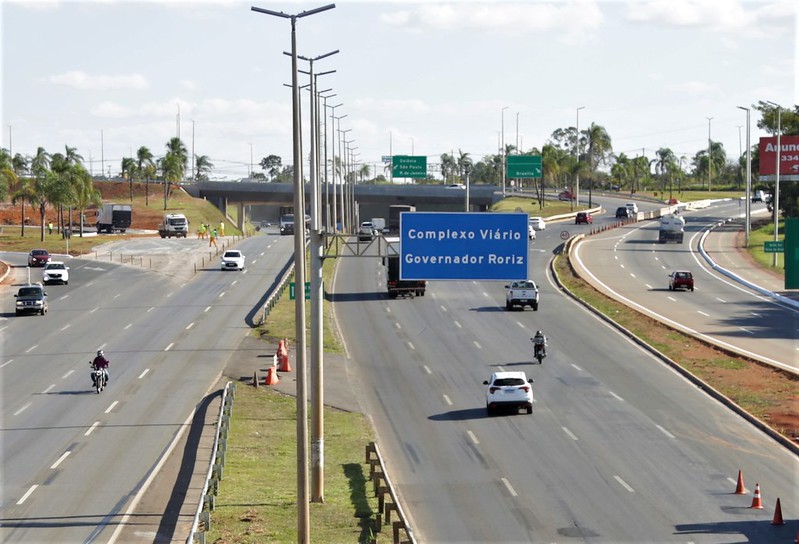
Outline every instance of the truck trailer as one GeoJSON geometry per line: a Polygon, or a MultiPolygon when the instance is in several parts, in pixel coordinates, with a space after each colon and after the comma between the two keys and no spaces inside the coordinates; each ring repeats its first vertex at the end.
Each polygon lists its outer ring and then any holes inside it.
{"type": "Polygon", "coordinates": [[[387,254],[383,259],[383,263],[386,267],[386,277],[387,293],[390,298],[395,298],[408,295],[413,296],[424,296],[426,288],[426,280],[400,280],[400,256],[396,249],[399,248],[399,238],[386,238],[387,246],[387,254]]]}
{"type": "Polygon", "coordinates": [[[404,212],[415,212],[417,208],[413,205],[389,205],[388,224],[388,233],[393,234],[399,233],[400,227],[400,215],[404,212]]]}

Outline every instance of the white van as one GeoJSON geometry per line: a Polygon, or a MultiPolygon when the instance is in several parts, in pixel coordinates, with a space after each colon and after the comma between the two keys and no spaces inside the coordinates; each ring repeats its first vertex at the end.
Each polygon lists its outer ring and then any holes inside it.
{"type": "Polygon", "coordinates": [[[764,191],[760,190],[757,190],[752,193],[751,200],[753,203],[756,202],[762,202],[766,201],[766,197],[764,191]]]}
{"type": "Polygon", "coordinates": [[[638,205],[634,202],[629,202],[624,205],[628,208],[627,209],[631,211],[633,215],[639,213],[638,205]]]}

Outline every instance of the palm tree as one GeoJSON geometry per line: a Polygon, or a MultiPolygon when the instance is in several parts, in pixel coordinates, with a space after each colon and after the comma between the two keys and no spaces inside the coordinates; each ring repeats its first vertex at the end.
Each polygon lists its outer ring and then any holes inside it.
{"type": "Polygon", "coordinates": [[[15,173],[19,176],[28,173],[29,169],[29,159],[18,152],[12,159],[12,166],[15,173]]]}
{"type": "Polygon", "coordinates": [[[611,139],[605,128],[593,122],[583,133],[587,143],[587,155],[589,167],[590,183],[589,187],[593,188],[593,182],[599,164],[606,163],[609,155],[612,151],[612,146],[611,139]]]}
{"type": "MultiPolygon", "coordinates": [[[[73,152],[73,158],[57,153],[51,157],[51,167],[52,179],[47,189],[47,201],[56,208],[58,213],[57,222],[61,227],[61,231],[63,236],[64,216],[64,206],[69,207],[74,204],[75,196],[72,179],[76,167],[82,165],[74,157],[74,148],[67,147],[67,153],[73,152]]],[[[42,218],[43,222],[42,229],[44,228],[44,218],[42,218]]]]}
{"type": "Polygon", "coordinates": [[[611,176],[616,179],[619,187],[624,187],[628,181],[632,178],[631,174],[632,164],[629,158],[623,152],[615,158],[615,162],[611,168],[611,176]]]}
{"type": "Polygon", "coordinates": [[[80,214],[80,236],[83,237],[84,217],[84,213],[87,208],[92,205],[101,205],[101,196],[98,189],[94,188],[90,173],[81,165],[76,165],[72,179],[73,188],[75,196],[75,205],[80,214]]]}
{"type": "Polygon", "coordinates": [[[31,162],[31,171],[34,177],[32,189],[35,194],[35,201],[38,202],[41,221],[41,241],[44,241],[44,228],[46,207],[49,198],[50,188],[55,178],[50,170],[51,157],[43,147],[39,147],[31,162]]]}
{"type": "Polygon", "coordinates": [[[19,202],[21,206],[21,237],[24,237],[25,219],[24,209],[26,202],[30,203],[32,206],[38,203],[37,195],[33,187],[31,178],[20,178],[20,182],[18,188],[12,195],[12,204],[15,205],[19,202]]]}
{"type": "Polygon", "coordinates": [[[649,163],[654,165],[655,173],[661,180],[662,190],[665,193],[666,181],[672,179],[672,174],[675,169],[676,156],[670,148],[662,147],[656,151],[656,158],[649,163]]]}
{"type": "Polygon", "coordinates": [[[81,155],[77,153],[77,148],[71,147],[65,144],[65,153],[64,157],[67,163],[71,165],[82,164],[84,159],[81,155]]]}
{"type": "Polygon", "coordinates": [[[148,206],[149,202],[149,179],[155,175],[155,165],[152,152],[146,147],[142,146],[137,151],[137,172],[145,177],[145,205],[148,206]]]}
{"type": "Polygon", "coordinates": [[[445,181],[452,181],[452,176],[456,168],[456,163],[454,157],[451,155],[445,153],[441,155],[441,166],[442,176],[445,181]]]}
{"type": "Polygon", "coordinates": [[[184,177],[186,167],[188,163],[188,154],[187,149],[179,137],[172,137],[166,145],[167,152],[162,161],[161,169],[164,175],[164,209],[167,210],[168,196],[171,190],[171,184],[180,182],[184,177]]]}
{"type": "Polygon", "coordinates": [[[18,180],[16,173],[14,172],[12,159],[9,153],[3,148],[0,152],[0,201],[5,201],[8,195],[9,190],[11,187],[15,187],[18,180]]]}
{"type": "Polygon", "coordinates": [[[128,157],[122,159],[121,165],[121,169],[122,177],[128,179],[129,185],[130,201],[133,202],[133,180],[136,173],[137,165],[135,159],[128,157]]]}
{"type": "Polygon", "coordinates": [[[201,181],[208,181],[208,175],[214,166],[210,159],[207,155],[200,155],[195,157],[195,164],[196,174],[195,179],[201,181]]]}
{"type": "Polygon", "coordinates": [[[473,162],[468,153],[464,153],[463,151],[459,149],[458,157],[456,161],[459,178],[463,179],[464,175],[464,171],[471,166],[473,162]]]}

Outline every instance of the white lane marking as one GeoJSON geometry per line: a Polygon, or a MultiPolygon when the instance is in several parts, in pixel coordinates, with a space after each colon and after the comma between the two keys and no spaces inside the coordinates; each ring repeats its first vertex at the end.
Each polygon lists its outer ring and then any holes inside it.
{"type": "Polygon", "coordinates": [[[622,263],[620,266],[621,268],[625,268],[625,267],[622,263]]]}
{"type": "Polygon", "coordinates": [[[118,401],[114,401],[105,411],[106,414],[111,412],[115,407],[118,403],[118,401]]]}
{"type": "Polygon", "coordinates": [[[500,364],[499,366],[498,364],[497,369],[499,372],[503,372],[505,371],[503,367],[500,364]]]}
{"type": "Polygon", "coordinates": [[[114,299],[119,298],[117,297],[121,296],[121,293],[116,294],[113,298],[114,299]]]}
{"type": "Polygon", "coordinates": [[[193,322],[191,323],[187,326],[185,330],[187,330],[191,329],[194,325],[195,323],[193,322]]]}
{"type": "Polygon", "coordinates": [[[1,332],[7,329],[9,327],[7,326],[2,326],[4,327],[0,327],[0,332],[1,332]]]}
{"type": "Polygon", "coordinates": [[[636,276],[635,274],[631,273],[630,272],[630,276],[633,278],[637,277],[636,276]]]}
{"type": "Polygon", "coordinates": [[[68,324],[66,325],[59,330],[62,331],[63,331],[67,329],[72,325],[68,324]]]}
{"type": "Polygon", "coordinates": [[[505,486],[511,495],[512,496],[516,498],[517,494],[507,479],[503,477],[502,479],[501,477],[501,481],[505,486]]]}
{"type": "Polygon", "coordinates": [[[648,289],[652,289],[653,287],[649,284],[645,284],[645,285],[648,289]]]}
{"type": "Polygon", "coordinates": [[[471,430],[467,430],[467,434],[471,440],[475,445],[479,445],[479,441],[476,436],[471,430]]]}
{"type": "Polygon", "coordinates": [[[676,302],[676,299],[674,297],[670,296],[666,297],[671,301],[676,302]]]}
{"type": "Polygon", "coordinates": [[[462,326],[458,321],[454,321],[454,323],[458,328],[462,328],[462,326]]]}
{"type": "Polygon", "coordinates": [[[174,343],[170,343],[164,350],[164,351],[168,351],[173,347],[174,343]]]}
{"type": "Polygon", "coordinates": [[[89,313],[91,314],[97,311],[99,308],[96,307],[92,309],[89,313]]]}
{"type": "Polygon", "coordinates": [[[105,349],[105,348],[107,344],[105,343],[101,344],[98,348],[98,350],[100,350],[105,349]]]}
{"type": "Polygon", "coordinates": [[[208,312],[211,308],[211,306],[209,306],[205,308],[204,312],[208,312]]]}
{"type": "Polygon", "coordinates": [[[232,286],[236,285],[238,280],[234,280],[231,284],[231,286],[232,286]]]}
{"type": "Polygon", "coordinates": [[[401,324],[399,322],[395,322],[394,324],[397,329],[401,329],[401,324]]]}
{"type": "Polygon", "coordinates": [[[391,308],[387,306],[386,305],[385,309],[387,313],[391,313],[391,308]]]}
{"type": "Polygon", "coordinates": [[[55,389],[56,384],[52,384],[42,392],[42,394],[46,394],[50,392],[54,387],[55,389]]]}
{"type": "Polygon", "coordinates": [[[14,359],[10,359],[4,363],[1,366],[0,364],[0,368],[2,368],[6,366],[14,361],[14,359]]]}
{"type": "Polygon", "coordinates": [[[444,394],[442,395],[446,403],[451,406],[453,404],[451,400],[448,396],[449,395],[444,394]]]}
{"type": "Polygon", "coordinates": [[[728,478],[726,479],[734,485],[737,485],[737,481],[734,479],[730,477],[726,477],[728,478]]]}
{"type": "Polygon", "coordinates": [[[219,298],[223,297],[225,294],[225,292],[221,292],[218,297],[219,298]]]}
{"type": "Polygon", "coordinates": [[[707,317],[709,317],[711,316],[707,313],[700,310],[697,311],[697,312],[707,317]]]}
{"type": "Polygon", "coordinates": [[[628,484],[620,477],[618,475],[614,475],[614,479],[622,485],[628,492],[633,493],[635,492],[633,488],[628,484]]]}
{"type": "Polygon", "coordinates": [[[258,255],[260,256],[264,256],[265,254],[265,252],[262,252],[258,255]]]}
{"type": "Polygon", "coordinates": [[[407,342],[407,344],[409,348],[410,349],[414,350],[415,349],[414,345],[410,342],[407,342]]]}
{"type": "Polygon", "coordinates": [[[447,308],[445,306],[441,305],[440,308],[443,312],[447,312],[447,308]]]}
{"type": "Polygon", "coordinates": [[[58,465],[62,462],[70,455],[71,451],[67,451],[61,455],[59,458],[50,468],[50,469],[54,469],[58,467],[58,465]]]}
{"type": "Polygon", "coordinates": [[[743,327],[739,327],[741,330],[749,334],[756,334],[752,331],[748,330],[748,329],[743,327]]]}
{"type": "Polygon", "coordinates": [[[67,294],[62,296],[58,299],[59,301],[67,299],[70,296],[67,294]]]}
{"type": "Polygon", "coordinates": [[[716,300],[722,303],[726,303],[726,301],[725,300],[718,297],[716,297],[716,300]]]}
{"type": "Polygon", "coordinates": [[[752,315],[756,317],[761,317],[761,314],[754,312],[750,312],[751,314],[752,315]]]}
{"type": "Polygon", "coordinates": [[[566,427],[562,427],[563,431],[571,438],[576,441],[579,439],[566,427]]]}
{"type": "Polygon", "coordinates": [[[155,308],[156,307],[151,307],[147,310],[147,314],[148,313],[154,310],[155,308]]]}
{"type": "Polygon", "coordinates": [[[23,504],[30,496],[35,490],[38,486],[37,484],[33,484],[29,489],[19,500],[16,504],[19,505],[23,504]]]}
{"type": "Polygon", "coordinates": [[[621,401],[625,400],[624,399],[612,391],[609,391],[610,395],[611,395],[617,399],[621,401]]]}
{"type": "Polygon", "coordinates": [[[244,269],[246,270],[242,270],[242,273],[243,275],[248,273],[249,269],[244,269]]]}
{"type": "Polygon", "coordinates": [[[73,370],[69,370],[67,373],[62,376],[62,379],[64,379],[68,377],[73,373],[74,373],[74,368],[73,370]]]}
{"type": "Polygon", "coordinates": [[[29,402],[22,407],[13,414],[14,416],[18,415],[31,406],[31,403],[29,402]]]}
{"type": "Polygon", "coordinates": [[[426,365],[423,365],[424,370],[429,374],[432,374],[432,372],[430,368],[426,365]]]}
{"type": "Polygon", "coordinates": [[[571,366],[575,368],[576,370],[581,371],[583,370],[577,365],[573,363],[571,363],[571,366]]]}
{"type": "Polygon", "coordinates": [[[96,421],[96,422],[92,424],[90,428],[84,433],[84,436],[88,436],[99,426],[100,422],[98,421],[96,421]]]}
{"type": "Polygon", "coordinates": [[[675,436],[660,425],[656,425],[657,428],[664,434],[668,437],[673,439],[675,436]]]}
{"type": "Polygon", "coordinates": [[[149,368],[147,369],[145,369],[138,377],[138,379],[141,379],[145,377],[149,372],[149,368]]]}
{"type": "Polygon", "coordinates": [[[520,327],[524,329],[525,328],[524,324],[518,321],[516,321],[516,324],[520,327]]]}
{"type": "Polygon", "coordinates": [[[483,296],[488,297],[489,297],[489,294],[487,292],[483,291],[483,296]]]}
{"type": "Polygon", "coordinates": [[[27,353],[28,353],[38,347],[38,345],[33,345],[24,352],[27,353]]]}
{"type": "Polygon", "coordinates": [[[473,343],[478,349],[482,349],[481,345],[476,341],[473,341],[473,343]]]}
{"type": "Polygon", "coordinates": [[[129,329],[132,325],[132,323],[130,323],[124,327],[123,330],[125,330],[129,329]]]}

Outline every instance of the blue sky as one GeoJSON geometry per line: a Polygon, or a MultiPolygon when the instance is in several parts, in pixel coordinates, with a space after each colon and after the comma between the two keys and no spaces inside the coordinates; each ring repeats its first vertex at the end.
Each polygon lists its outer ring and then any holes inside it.
{"type": "MultiPolygon", "coordinates": [[[[709,124],[712,139],[723,143],[729,157],[737,157],[745,139],[745,113],[737,108],[767,99],[789,107],[797,103],[797,3],[792,1],[670,0],[601,2],[592,0],[483,2],[385,1],[359,2],[344,0],[333,9],[297,20],[297,54],[313,58],[338,49],[340,53],[313,63],[315,72],[336,71],[317,78],[320,90],[330,88],[328,106],[343,104],[334,111],[359,161],[382,170],[381,157],[392,154],[427,155],[431,164],[443,153],[467,152],[476,160],[497,152],[501,139],[524,149],[542,146],[555,129],[575,125],[578,106],[581,129],[594,122],[608,129],[616,153],[650,155],[664,145],[689,158],[707,145],[709,124]]],[[[157,157],[177,131],[191,152],[209,156],[216,167],[211,178],[245,178],[252,162],[273,153],[292,163],[290,71],[291,26],[289,20],[250,11],[253,6],[295,14],[331,3],[302,1],[68,1],[2,0],[2,146],[15,153],[34,154],[40,145],[53,154],[75,146],[93,172],[119,173],[122,158],[147,145],[157,157]]],[[[752,112],[752,143],[763,134],[756,128],[757,112],[752,112]]],[[[303,124],[308,125],[308,92],[303,92],[303,124]]],[[[335,135],[329,120],[328,138],[335,135]]]]}

